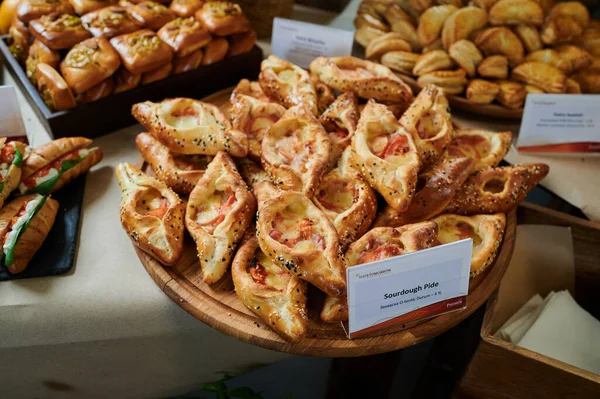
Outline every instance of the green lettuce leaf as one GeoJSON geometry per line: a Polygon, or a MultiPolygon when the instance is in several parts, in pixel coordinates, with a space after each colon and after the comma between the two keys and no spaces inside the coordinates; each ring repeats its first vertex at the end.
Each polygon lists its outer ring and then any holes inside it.
{"type": "Polygon", "coordinates": [[[5,258],[5,265],[11,265],[14,261],[14,251],[16,244],[23,233],[28,227],[31,221],[36,215],[46,202],[47,196],[44,197],[37,206],[34,210],[28,217],[26,221],[19,229],[16,233],[16,238],[11,246],[4,250],[5,258]]]}

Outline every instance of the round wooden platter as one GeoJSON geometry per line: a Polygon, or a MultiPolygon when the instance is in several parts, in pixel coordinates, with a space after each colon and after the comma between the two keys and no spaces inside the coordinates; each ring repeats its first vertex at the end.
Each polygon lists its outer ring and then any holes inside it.
{"type": "MultiPolygon", "coordinates": [[[[483,273],[470,281],[467,307],[463,310],[434,317],[423,321],[415,321],[389,327],[358,339],[348,339],[341,324],[328,324],[320,321],[319,316],[324,296],[318,289],[309,288],[308,301],[309,333],[304,339],[297,343],[290,343],[279,336],[261,319],[244,306],[235,293],[230,271],[215,285],[209,286],[203,282],[194,244],[192,238],[186,235],[183,254],[178,264],[173,267],[165,267],[151,256],[136,248],[137,255],[153,280],[172,300],[196,318],[221,332],[235,337],[251,344],[278,351],[303,355],[330,357],[347,357],[371,355],[405,348],[439,335],[465,319],[486,302],[493,292],[497,289],[509,263],[514,249],[516,229],[516,210],[507,215],[507,227],[495,263],[483,273]]],[[[224,90],[204,99],[218,106],[224,105],[228,98],[231,90],[224,90]]],[[[151,169],[140,160],[139,165],[151,175],[151,169]]]]}
{"type": "MultiPolygon", "coordinates": [[[[523,115],[523,108],[515,109],[511,109],[502,105],[496,104],[475,104],[469,101],[465,98],[461,96],[451,95],[447,95],[450,106],[452,110],[458,110],[474,114],[502,119],[517,120],[521,120],[523,115]]],[[[401,78],[404,82],[410,86],[416,94],[421,90],[421,86],[418,84],[417,80],[410,76],[398,73],[397,76],[401,78]]]]}

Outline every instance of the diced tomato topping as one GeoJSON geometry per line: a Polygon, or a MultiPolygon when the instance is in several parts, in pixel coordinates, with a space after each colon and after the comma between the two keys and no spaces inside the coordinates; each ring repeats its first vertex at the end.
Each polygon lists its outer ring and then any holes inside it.
{"type": "Polygon", "coordinates": [[[7,144],[6,143],[0,151],[0,163],[3,163],[10,164],[13,162],[15,153],[15,149],[13,145],[7,144]]]}
{"type": "Polygon", "coordinates": [[[146,213],[147,216],[153,216],[162,219],[167,212],[169,207],[169,204],[166,198],[162,197],[159,207],[146,213]]]}
{"type": "Polygon", "coordinates": [[[456,224],[456,228],[457,228],[459,234],[458,234],[460,239],[466,239],[471,237],[470,231],[470,227],[467,223],[460,222],[456,224]]]}
{"type": "Polygon", "coordinates": [[[409,151],[408,139],[406,135],[402,134],[395,134],[388,138],[388,142],[384,148],[379,153],[375,153],[377,157],[384,159],[391,156],[396,156],[401,155],[409,151]]]}
{"type": "Polygon", "coordinates": [[[172,116],[175,117],[196,116],[197,116],[197,112],[193,106],[189,106],[181,110],[177,110],[172,113],[172,116]]]}
{"type": "Polygon", "coordinates": [[[368,250],[362,253],[359,258],[359,264],[361,264],[378,261],[402,254],[403,252],[401,248],[396,244],[386,244],[388,245],[383,245],[371,251],[368,250]]]}
{"type": "Polygon", "coordinates": [[[278,241],[283,235],[283,234],[281,231],[274,229],[269,233],[269,236],[273,239],[278,241]]]}
{"type": "Polygon", "coordinates": [[[5,235],[2,240],[3,245],[6,241],[10,232],[11,232],[14,225],[18,220],[18,219],[26,213],[26,209],[27,205],[30,201],[25,201],[15,216],[12,217],[10,221],[5,235]]]}
{"type": "Polygon", "coordinates": [[[68,153],[40,169],[33,174],[27,178],[22,181],[24,185],[29,188],[34,188],[37,184],[35,180],[48,175],[51,169],[56,169],[54,170],[60,171],[63,162],[69,160],[73,160],[79,158],[80,149],[78,149],[69,153],[68,153]]]}
{"type": "Polygon", "coordinates": [[[292,247],[302,241],[313,241],[319,249],[325,250],[325,240],[320,234],[314,233],[312,228],[313,222],[308,219],[304,219],[299,222],[296,227],[298,231],[298,235],[292,239],[286,239],[282,241],[278,241],[283,237],[283,233],[277,229],[277,225],[284,219],[278,214],[272,224],[273,229],[269,234],[270,237],[289,247],[292,247]]]}
{"type": "Polygon", "coordinates": [[[315,233],[313,233],[311,237],[312,241],[316,243],[317,247],[324,251],[325,248],[325,242],[324,238],[320,235],[315,233]]]}
{"type": "Polygon", "coordinates": [[[257,262],[255,262],[257,263],[249,268],[249,272],[252,278],[256,283],[265,285],[266,273],[266,271],[264,267],[257,262]]]}

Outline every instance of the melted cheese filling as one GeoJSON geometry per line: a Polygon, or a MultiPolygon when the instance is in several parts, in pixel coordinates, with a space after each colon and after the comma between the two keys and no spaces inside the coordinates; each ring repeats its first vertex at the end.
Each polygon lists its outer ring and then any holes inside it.
{"type": "Polygon", "coordinates": [[[182,171],[205,170],[212,159],[213,158],[208,156],[202,155],[180,155],[172,154],[173,160],[176,168],[182,171]]]}
{"type": "Polygon", "coordinates": [[[248,119],[244,127],[244,131],[245,133],[258,138],[262,138],[269,129],[278,119],[276,116],[264,114],[248,119]]]}
{"type": "Polygon", "coordinates": [[[368,142],[370,150],[377,156],[382,159],[386,159],[392,157],[400,157],[409,152],[410,148],[407,136],[404,134],[397,133],[389,134],[384,133],[373,137],[368,142]]]}
{"type": "Polygon", "coordinates": [[[435,113],[425,112],[420,118],[417,123],[416,127],[418,135],[422,139],[430,139],[436,136],[440,131],[442,124],[441,115],[435,113]]]}
{"type": "Polygon", "coordinates": [[[448,152],[451,156],[458,157],[468,157],[477,160],[487,157],[491,152],[490,143],[484,137],[478,136],[461,136],[455,138],[448,148],[448,152]]]}
{"type": "Polygon", "coordinates": [[[222,223],[229,212],[237,201],[235,194],[230,188],[225,191],[216,191],[197,208],[196,221],[207,233],[212,234],[218,225],[222,223]]]}
{"type": "Polygon", "coordinates": [[[220,125],[214,115],[210,112],[198,109],[195,105],[191,104],[187,106],[180,105],[178,108],[173,110],[165,115],[165,122],[176,129],[189,129],[201,126],[209,126],[220,125]]]}
{"type": "Polygon", "coordinates": [[[169,204],[167,199],[163,197],[161,193],[157,190],[153,188],[145,188],[142,193],[136,204],[135,210],[138,214],[146,216],[152,216],[156,217],[161,218],[165,215],[169,207],[169,204]]]}
{"type": "Polygon", "coordinates": [[[399,243],[394,243],[380,242],[375,239],[371,239],[368,244],[364,251],[360,255],[358,264],[368,263],[386,259],[403,254],[405,252],[403,246],[399,243]]]}
{"type": "Polygon", "coordinates": [[[304,133],[306,129],[298,128],[293,130],[289,130],[276,144],[275,149],[279,155],[283,163],[289,165],[292,169],[301,173],[305,173],[311,165],[311,159],[316,149],[316,142],[309,137],[308,133],[304,133]]]}
{"type": "Polygon", "coordinates": [[[272,223],[272,229],[269,234],[270,237],[282,244],[299,251],[324,250],[326,246],[325,239],[325,234],[322,230],[319,224],[303,216],[305,212],[303,204],[289,204],[282,212],[278,213],[272,223]]]}
{"type": "Polygon", "coordinates": [[[24,213],[12,224],[12,229],[6,236],[4,241],[3,250],[5,254],[15,243],[18,238],[18,233],[20,229],[26,222],[31,215],[35,210],[40,203],[45,198],[41,195],[37,195],[37,196],[27,203],[24,213]]]}
{"type": "Polygon", "coordinates": [[[294,86],[299,82],[301,78],[297,72],[291,69],[284,69],[280,71],[277,74],[280,80],[292,86],[294,86]]]}
{"type": "Polygon", "coordinates": [[[321,205],[328,210],[338,213],[342,213],[351,208],[358,198],[358,187],[352,186],[350,182],[338,179],[329,179],[323,182],[317,195],[318,200],[321,205]]]}
{"type": "Polygon", "coordinates": [[[247,269],[253,279],[256,283],[265,285],[274,288],[281,292],[283,292],[286,288],[290,278],[290,274],[275,264],[270,257],[266,256],[259,248],[255,253],[255,257],[247,269]]]}
{"type": "Polygon", "coordinates": [[[476,233],[472,226],[464,222],[457,222],[451,224],[449,223],[439,226],[438,239],[442,244],[445,244],[469,238],[473,238],[473,249],[480,245],[482,241],[480,236],[476,233]]]}

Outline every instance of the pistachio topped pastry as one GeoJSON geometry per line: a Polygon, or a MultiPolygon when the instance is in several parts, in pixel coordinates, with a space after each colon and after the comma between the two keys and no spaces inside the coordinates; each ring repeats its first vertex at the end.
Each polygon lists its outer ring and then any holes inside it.
{"type": "Polygon", "coordinates": [[[39,18],[30,22],[29,28],[34,37],[39,40],[52,50],[56,50],[67,49],[92,36],[84,27],[79,17],[68,14],[62,14],[54,13],[39,18]]]}
{"type": "Polygon", "coordinates": [[[95,36],[102,36],[108,39],[120,35],[132,32],[138,30],[142,25],[130,15],[124,8],[117,6],[111,6],[87,14],[82,17],[82,22],[86,29],[95,36]]]}

